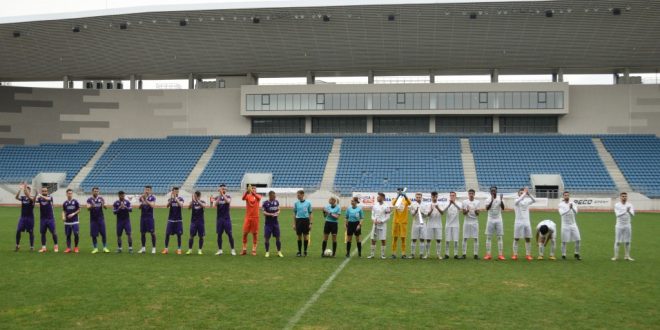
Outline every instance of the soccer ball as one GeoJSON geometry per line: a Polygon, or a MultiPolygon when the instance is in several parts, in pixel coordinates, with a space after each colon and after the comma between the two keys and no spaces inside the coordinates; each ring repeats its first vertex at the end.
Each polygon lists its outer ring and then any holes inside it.
{"type": "Polygon", "coordinates": [[[327,257],[331,257],[333,254],[332,250],[330,249],[326,249],[323,254],[323,256],[327,257]]]}

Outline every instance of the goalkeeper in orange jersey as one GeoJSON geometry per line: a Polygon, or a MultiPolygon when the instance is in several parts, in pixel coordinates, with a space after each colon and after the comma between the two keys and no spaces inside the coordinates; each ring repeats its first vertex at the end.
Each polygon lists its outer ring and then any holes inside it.
{"type": "Polygon", "coordinates": [[[246,247],[248,239],[247,238],[249,233],[251,233],[253,238],[252,250],[251,254],[256,257],[257,239],[259,224],[259,212],[261,196],[256,192],[256,188],[251,185],[248,185],[247,189],[242,198],[246,203],[246,210],[243,228],[243,237],[242,242],[243,242],[241,255],[247,255],[246,247]]]}
{"type": "Polygon", "coordinates": [[[408,207],[411,203],[405,193],[405,189],[398,188],[397,191],[398,195],[392,202],[394,212],[392,234],[393,238],[391,259],[396,259],[397,245],[398,239],[401,238],[401,258],[406,260],[406,242],[408,222],[408,207]]]}

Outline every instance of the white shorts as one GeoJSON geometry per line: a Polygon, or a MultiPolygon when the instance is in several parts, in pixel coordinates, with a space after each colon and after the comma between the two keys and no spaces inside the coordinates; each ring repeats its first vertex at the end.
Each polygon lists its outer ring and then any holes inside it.
{"type": "Polygon", "coordinates": [[[503,236],[503,222],[500,220],[494,220],[488,219],[487,222],[487,227],[485,233],[486,235],[490,235],[503,236]]]}
{"type": "Polygon", "coordinates": [[[581,240],[580,233],[578,228],[577,225],[562,225],[561,241],[564,242],[572,242],[581,240]]]}
{"type": "Polygon", "coordinates": [[[379,240],[382,241],[386,240],[387,234],[387,226],[384,224],[381,225],[377,227],[374,227],[374,231],[372,236],[371,238],[375,240],[379,240]]]}
{"type": "Polygon", "coordinates": [[[618,243],[629,243],[631,242],[632,230],[630,225],[625,225],[627,226],[615,226],[615,242],[618,243]]]}
{"type": "Polygon", "coordinates": [[[514,239],[529,238],[533,237],[532,236],[531,228],[531,224],[529,223],[515,223],[514,226],[514,239]]]}
{"type": "Polygon", "coordinates": [[[442,227],[427,227],[426,230],[426,234],[425,239],[428,240],[442,240],[442,227]]]}
{"type": "Polygon", "coordinates": [[[477,221],[465,221],[463,225],[463,237],[464,239],[469,238],[478,238],[479,236],[479,222],[477,221]]]}
{"type": "Polygon", "coordinates": [[[420,225],[416,223],[412,227],[411,239],[425,239],[426,235],[426,226],[424,225],[420,225]]]}
{"type": "Polygon", "coordinates": [[[445,230],[445,240],[446,242],[453,241],[458,241],[459,239],[459,227],[446,227],[445,230]]]}

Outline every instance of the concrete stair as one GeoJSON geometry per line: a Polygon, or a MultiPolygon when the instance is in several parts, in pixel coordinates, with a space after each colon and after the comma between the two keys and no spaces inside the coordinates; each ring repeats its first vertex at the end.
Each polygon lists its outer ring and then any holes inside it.
{"type": "Polygon", "coordinates": [[[465,182],[466,190],[473,189],[479,191],[479,187],[474,159],[470,146],[469,139],[465,138],[461,138],[461,156],[465,182]]]}
{"type": "Polygon", "coordinates": [[[201,156],[197,163],[184,182],[181,188],[183,190],[192,193],[194,190],[194,186],[202,172],[203,172],[214,153],[216,148],[220,141],[219,139],[214,139],[209,146],[205,152],[201,156]]]}
{"type": "Polygon", "coordinates": [[[102,144],[94,155],[82,169],[78,173],[71,181],[68,186],[68,189],[72,189],[75,192],[82,192],[80,186],[85,179],[94,167],[99,159],[105,152],[108,148],[112,142],[104,142],[102,144]]]}
{"type": "Polygon", "coordinates": [[[632,191],[631,187],[627,181],[616,163],[611,155],[602,142],[600,138],[592,138],[592,141],[597,150],[599,155],[607,170],[610,176],[614,182],[618,190],[628,192],[632,191]]]}
{"type": "Polygon", "coordinates": [[[342,139],[334,139],[333,143],[332,148],[329,154],[319,190],[321,190],[330,192],[334,191],[334,183],[338,165],[339,161],[342,139]]]}

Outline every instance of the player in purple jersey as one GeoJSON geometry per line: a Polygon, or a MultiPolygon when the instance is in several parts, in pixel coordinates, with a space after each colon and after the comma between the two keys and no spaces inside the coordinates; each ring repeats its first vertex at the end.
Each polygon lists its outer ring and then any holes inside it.
{"type": "Polygon", "coordinates": [[[281,251],[280,232],[278,218],[280,211],[279,206],[279,202],[276,198],[276,195],[274,191],[269,191],[267,200],[263,202],[262,207],[263,213],[265,217],[264,235],[265,247],[266,252],[264,257],[268,258],[270,256],[269,251],[271,234],[276,240],[277,254],[280,257],[284,257],[281,251]]]}
{"type": "Polygon", "coordinates": [[[199,243],[198,256],[203,254],[202,250],[204,242],[205,231],[204,210],[206,206],[206,202],[201,198],[201,191],[196,191],[192,197],[192,200],[188,208],[192,210],[191,218],[190,231],[190,236],[188,244],[189,248],[186,254],[188,255],[192,254],[192,250],[195,236],[199,236],[199,243]]]}
{"type": "Polygon", "coordinates": [[[166,229],[165,240],[165,247],[161,254],[168,254],[169,239],[171,235],[177,235],[177,247],[176,254],[181,255],[181,239],[183,231],[182,209],[184,205],[184,199],[178,195],[179,191],[179,187],[173,187],[170,194],[171,196],[168,200],[167,206],[169,209],[168,221],[166,229]]]}
{"type": "Polygon", "coordinates": [[[88,198],[86,207],[90,214],[90,234],[93,244],[92,254],[95,254],[99,252],[97,245],[97,239],[100,233],[102,239],[103,251],[105,253],[109,253],[110,251],[107,247],[106,227],[104,218],[103,209],[107,209],[104,198],[99,195],[99,187],[92,187],[92,196],[88,198]]]}
{"type": "Polygon", "coordinates": [[[222,234],[225,233],[227,234],[231,249],[231,255],[235,256],[236,254],[234,247],[234,241],[232,233],[232,225],[230,211],[231,196],[227,194],[225,185],[221,184],[218,190],[219,194],[216,198],[211,197],[211,203],[217,210],[216,227],[218,251],[217,250],[216,255],[223,255],[222,242],[222,234]]]}
{"type": "Polygon", "coordinates": [[[30,251],[34,251],[34,210],[35,198],[31,196],[31,188],[24,182],[20,185],[15,197],[21,204],[21,214],[18,223],[16,233],[16,243],[15,252],[19,251],[20,247],[21,234],[26,231],[29,235],[30,251]],[[24,195],[21,196],[21,191],[24,195]]]}
{"type": "Polygon", "coordinates": [[[125,193],[122,191],[118,191],[118,200],[114,202],[113,207],[113,213],[116,215],[117,219],[116,231],[118,248],[116,252],[121,254],[122,250],[122,235],[124,231],[126,233],[129,247],[129,253],[133,252],[131,231],[130,213],[132,212],[132,208],[130,202],[125,197],[125,193]]]}
{"type": "Polygon", "coordinates": [[[54,242],[54,252],[59,252],[58,241],[53,210],[53,198],[49,194],[47,187],[41,187],[41,194],[36,197],[36,203],[39,203],[40,209],[40,229],[42,248],[38,251],[41,253],[47,252],[46,243],[46,232],[50,231],[52,238],[54,242]]]}
{"type": "Polygon", "coordinates": [[[81,211],[79,202],[75,199],[73,199],[73,192],[71,189],[67,189],[66,192],[67,200],[63,203],[62,208],[62,219],[64,222],[67,248],[65,249],[64,253],[79,253],[79,247],[78,249],[79,239],[79,222],[78,215],[81,211]],[[75,235],[74,236],[74,250],[71,249],[71,234],[75,235]]]}
{"type": "Polygon", "coordinates": [[[156,204],[156,197],[153,195],[151,186],[144,186],[144,193],[140,197],[140,205],[141,213],[140,224],[141,242],[142,246],[138,253],[142,254],[146,252],[146,233],[150,233],[151,235],[152,248],[151,253],[156,254],[156,245],[155,222],[153,213],[153,209],[156,204]]]}

